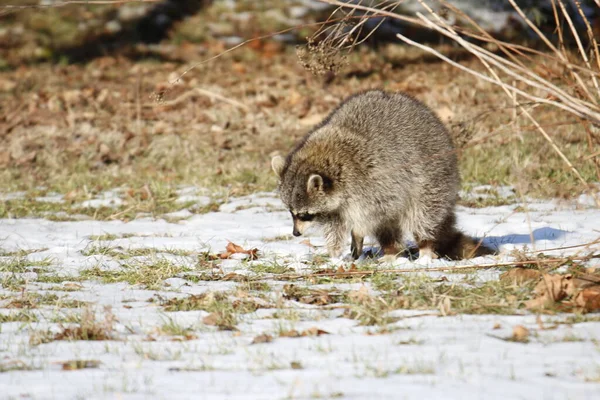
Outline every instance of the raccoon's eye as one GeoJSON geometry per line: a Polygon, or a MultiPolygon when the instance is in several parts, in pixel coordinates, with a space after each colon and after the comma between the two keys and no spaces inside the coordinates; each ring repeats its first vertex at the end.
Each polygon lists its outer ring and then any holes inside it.
{"type": "Polygon", "coordinates": [[[304,222],[313,220],[315,218],[315,214],[305,213],[300,213],[302,214],[298,214],[297,217],[299,220],[304,221],[304,222]]]}

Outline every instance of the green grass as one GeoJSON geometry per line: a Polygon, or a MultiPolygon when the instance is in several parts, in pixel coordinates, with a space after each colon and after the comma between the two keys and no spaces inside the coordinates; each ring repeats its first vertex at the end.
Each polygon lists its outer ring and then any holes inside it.
{"type": "Polygon", "coordinates": [[[19,312],[14,312],[7,314],[0,314],[0,323],[19,322],[38,322],[38,317],[34,314],[28,311],[17,311],[19,312]]]}
{"type": "Polygon", "coordinates": [[[275,262],[267,264],[255,264],[250,266],[250,270],[256,273],[261,274],[281,274],[294,271],[292,269],[282,264],[275,262]]]}
{"type": "Polygon", "coordinates": [[[158,290],[162,288],[164,280],[175,276],[189,269],[181,265],[177,265],[165,259],[157,258],[152,260],[146,260],[142,262],[126,262],[121,265],[121,269],[117,270],[104,270],[98,266],[88,269],[82,271],[80,276],[84,279],[99,280],[104,283],[126,282],[132,285],[140,285],[148,289],[154,290],[158,290]]]}
{"type": "Polygon", "coordinates": [[[51,265],[52,265],[52,260],[48,258],[45,258],[41,260],[30,260],[25,257],[16,257],[6,260],[0,258],[0,272],[19,273],[23,273],[31,271],[35,269],[42,269],[51,265]]]}

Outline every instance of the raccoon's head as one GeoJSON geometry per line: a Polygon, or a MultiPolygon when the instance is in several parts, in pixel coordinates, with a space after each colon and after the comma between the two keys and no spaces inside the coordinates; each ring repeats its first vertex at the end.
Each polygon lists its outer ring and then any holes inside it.
{"type": "Polygon", "coordinates": [[[335,193],[333,186],[333,182],[327,177],[318,173],[306,173],[296,169],[292,171],[288,168],[284,170],[285,164],[285,160],[279,156],[275,156],[272,160],[272,168],[279,178],[279,190],[282,201],[291,212],[294,226],[293,231],[294,236],[301,236],[311,224],[315,223],[324,222],[329,219],[331,215],[337,211],[342,201],[341,196],[335,193]]]}

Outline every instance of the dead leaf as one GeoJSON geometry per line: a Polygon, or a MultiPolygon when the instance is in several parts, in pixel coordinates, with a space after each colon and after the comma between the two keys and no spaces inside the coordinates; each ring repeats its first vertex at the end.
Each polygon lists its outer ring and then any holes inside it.
{"type": "Polygon", "coordinates": [[[257,336],[253,339],[252,344],[267,343],[271,342],[273,341],[273,337],[271,335],[267,334],[262,334],[257,336]]]}
{"type": "Polygon", "coordinates": [[[299,337],[316,336],[320,336],[325,334],[329,334],[329,332],[323,330],[316,327],[312,327],[303,331],[299,332],[297,330],[281,331],[279,335],[281,337],[289,337],[294,338],[299,337]]]}
{"type": "Polygon", "coordinates": [[[570,274],[565,275],[551,274],[543,274],[542,279],[536,286],[534,289],[535,298],[526,302],[526,308],[533,309],[547,308],[571,295],[575,292],[575,287],[573,281],[573,276],[570,274]]]}
{"type": "Polygon", "coordinates": [[[9,165],[11,161],[11,155],[9,151],[0,151],[0,167],[5,167],[9,165]]]}
{"type": "Polygon", "coordinates": [[[371,299],[372,297],[369,293],[369,291],[367,287],[363,285],[359,290],[350,291],[348,294],[349,299],[353,302],[360,304],[361,304],[371,299]]]}
{"type": "Polygon", "coordinates": [[[500,275],[500,281],[511,281],[517,284],[522,284],[522,283],[539,279],[541,275],[540,271],[528,268],[516,267],[500,275]]]}
{"type": "Polygon", "coordinates": [[[292,369],[303,369],[303,368],[302,364],[298,361],[291,361],[290,365],[292,369]]]}
{"type": "Polygon", "coordinates": [[[536,320],[537,325],[540,330],[550,330],[557,329],[559,325],[557,324],[556,324],[549,326],[545,326],[542,319],[540,315],[537,315],[536,320]]]}
{"type": "Polygon", "coordinates": [[[330,291],[323,289],[312,289],[301,287],[292,284],[288,284],[283,286],[283,297],[287,300],[291,300],[298,301],[305,304],[318,305],[326,305],[340,301],[341,294],[336,292],[330,291]]]}
{"type": "Polygon", "coordinates": [[[581,308],[587,312],[591,312],[595,311],[600,310],[600,286],[595,286],[593,287],[585,288],[576,295],[573,301],[576,306],[581,308]]]}
{"type": "Polygon", "coordinates": [[[233,281],[237,282],[248,281],[248,278],[242,275],[232,272],[226,275],[221,278],[222,281],[233,281]]]}
{"type": "Polygon", "coordinates": [[[495,323],[492,329],[496,330],[501,329],[502,325],[499,323],[495,323]]]}
{"type": "Polygon", "coordinates": [[[219,318],[220,319],[218,314],[213,312],[203,318],[203,323],[207,325],[214,326],[219,322],[219,318]]]}
{"type": "Polygon", "coordinates": [[[300,333],[302,334],[299,335],[304,336],[320,336],[325,334],[329,334],[329,332],[322,330],[316,327],[312,327],[308,329],[300,333]]]}
{"type": "Polygon", "coordinates": [[[303,244],[309,246],[310,248],[314,248],[317,247],[313,245],[310,241],[310,239],[306,239],[300,242],[300,244],[303,244]]]}
{"type": "Polygon", "coordinates": [[[62,370],[75,370],[93,368],[98,368],[101,363],[99,360],[70,360],[65,362],[61,362],[62,366],[62,370]]]}
{"type": "Polygon", "coordinates": [[[256,260],[258,257],[258,249],[256,248],[250,250],[246,250],[242,247],[236,244],[229,242],[226,247],[226,251],[218,255],[220,259],[225,259],[229,258],[232,254],[245,254],[249,255],[249,260],[256,260]]]}
{"type": "Polygon", "coordinates": [[[33,150],[19,158],[15,163],[18,166],[22,166],[27,164],[34,163],[37,157],[37,151],[33,150]]]}
{"type": "Polygon", "coordinates": [[[514,341],[521,342],[525,343],[528,342],[528,339],[530,332],[528,329],[521,325],[518,325],[513,328],[513,334],[511,338],[514,341]]]}
{"type": "Polygon", "coordinates": [[[75,282],[67,282],[63,284],[63,287],[66,289],[78,290],[83,288],[83,285],[80,284],[75,282]]]}
{"type": "Polygon", "coordinates": [[[286,331],[280,331],[279,336],[282,337],[299,337],[301,336],[299,332],[295,330],[290,330],[286,331]]]}
{"type": "Polygon", "coordinates": [[[447,296],[443,296],[438,305],[438,307],[442,315],[445,316],[450,315],[451,311],[451,301],[449,297],[447,296]]]}

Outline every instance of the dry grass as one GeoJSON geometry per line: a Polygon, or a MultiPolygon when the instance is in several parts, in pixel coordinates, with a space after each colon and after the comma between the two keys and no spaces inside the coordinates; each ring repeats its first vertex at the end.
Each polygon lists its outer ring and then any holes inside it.
{"type": "MultiPolygon", "coordinates": [[[[374,49],[359,46],[346,57],[346,62],[337,75],[313,75],[298,62],[295,50],[264,38],[226,54],[223,42],[205,37],[194,38],[194,23],[219,11],[216,5],[176,28],[171,39],[146,55],[161,57],[161,62],[106,56],[82,65],[32,64],[0,72],[0,155],[0,192],[26,190],[30,197],[0,202],[0,217],[43,216],[60,219],[76,213],[99,219],[132,219],[142,215],[158,216],[192,206],[173,202],[177,185],[194,185],[208,188],[219,199],[274,188],[276,182],[268,163],[273,154],[287,152],[302,135],[329,112],[344,97],[359,90],[376,87],[407,92],[423,100],[440,114],[463,144],[460,152],[461,168],[465,189],[474,184],[515,185],[526,195],[572,197],[588,188],[573,177],[569,168],[532,123],[526,121],[512,99],[508,98],[500,87],[456,70],[419,49],[391,44],[374,49]],[[118,207],[82,208],[77,204],[113,187],[122,189],[124,205],[118,207]],[[65,195],[67,202],[48,204],[34,199],[52,191],[65,195]],[[221,53],[219,58],[191,69],[176,84],[168,84],[192,65],[221,53]],[[163,102],[154,102],[156,93],[164,93],[163,102]]],[[[587,183],[597,180],[596,156],[590,156],[589,141],[597,136],[589,127],[549,106],[535,106],[536,118],[587,183]]],[[[440,45],[434,49],[474,71],[487,72],[475,57],[450,46],[440,45]]],[[[545,53],[530,55],[524,63],[528,68],[542,70],[551,78],[563,72],[545,53]]],[[[3,53],[17,64],[28,59],[10,45],[3,53]]],[[[23,41],[34,41],[35,30],[28,29],[23,41]]],[[[238,33],[250,36],[248,25],[238,25],[238,33]]],[[[14,23],[33,16],[19,14],[14,23]]],[[[214,210],[219,203],[211,203],[206,210],[214,210]]],[[[57,18],[68,18],[59,8],[57,18]]],[[[266,33],[266,25],[258,32],[266,33]]]]}

